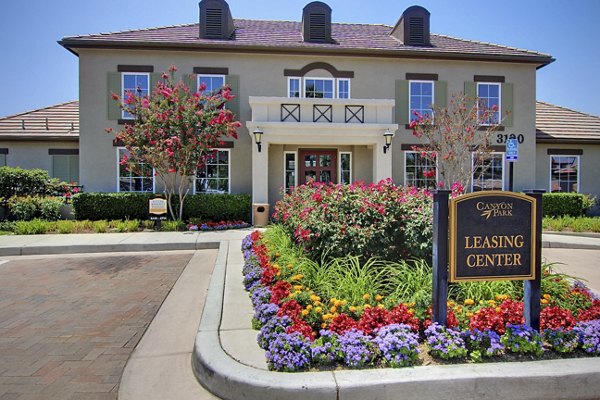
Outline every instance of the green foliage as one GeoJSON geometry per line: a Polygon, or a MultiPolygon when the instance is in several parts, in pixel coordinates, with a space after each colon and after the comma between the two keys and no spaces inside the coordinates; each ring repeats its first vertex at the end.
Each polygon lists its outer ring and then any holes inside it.
{"type": "Polygon", "coordinates": [[[108,221],[104,220],[100,220],[98,221],[94,221],[93,224],[93,228],[96,233],[105,233],[108,231],[109,225],[108,221]]]}
{"type": "Polygon", "coordinates": [[[432,270],[425,260],[420,260],[417,259],[409,261],[402,261],[390,265],[393,271],[389,278],[391,287],[393,288],[392,297],[399,302],[406,303],[414,303],[418,307],[426,308],[431,303],[432,295],[432,270]]]}
{"type": "Polygon", "coordinates": [[[64,203],[64,198],[58,197],[24,196],[26,197],[14,197],[10,198],[8,204],[10,212],[12,218],[22,221],[27,221],[38,218],[50,221],[54,221],[60,219],[60,212],[61,208],[64,203]]]}
{"type": "Polygon", "coordinates": [[[34,219],[30,221],[16,221],[13,226],[14,233],[18,235],[23,235],[44,234],[48,232],[48,222],[38,219],[34,219]]]}
{"type": "Polygon", "coordinates": [[[60,183],[55,179],[51,179],[47,170],[35,169],[28,170],[17,167],[0,167],[0,197],[9,198],[15,196],[29,196],[53,194],[59,189],[60,183]]]}
{"type": "Polygon", "coordinates": [[[560,216],[558,217],[544,217],[542,222],[543,230],[550,231],[554,231],[591,232],[600,233],[600,217],[582,217],[560,216]]]}
{"type": "Polygon", "coordinates": [[[39,198],[38,205],[39,214],[42,219],[50,221],[55,221],[61,218],[61,208],[64,203],[64,199],[60,197],[45,197],[43,198],[39,198]]]}
{"type": "Polygon", "coordinates": [[[501,280],[501,281],[464,282],[456,283],[449,284],[449,297],[459,302],[463,302],[467,299],[471,299],[475,301],[476,304],[482,301],[495,300],[495,295],[507,295],[513,299],[519,299],[523,297],[523,287],[522,282],[518,281],[501,280]]]}
{"type": "Polygon", "coordinates": [[[431,197],[429,193],[412,188],[401,188],[396,186],[388,179],[377,184],[327,185],[311,182],[298,188],[287,194],[276,204],[274,217],[284,228],[297,244],[301,246],[314,261],[329,257],[334,258],[349,255],[360,256],[364,261],[372,257],[392,260],[415,257],[426,258],[431,257],[432,236],[432,214],[431,197]]]}
{"type": "MultiPolygon", "coordinates": [[[[75,218],[79,220],[87,219],[92,220],[99,220],[104,219],[109,220],[130,219],[148,220],[148,215],[149,200],[158,196],[156,194],[120,192],[121,193],[81,193],[74,195],[72,199],[75,218]]],[[[199,218],[205,221],[240,220],[249,221],[250,213],[250,196],[243,194],[198,194],[186,197],[185,218],[199,218]]]]}
{"type": "Polygon", "coordinates": [[[595,200],[589,196],[578,193],[543,193],[543,216],[553,217],[566,216],[578,217],[584,215],[588,208],[589,208],[594,204],[595,200]]]}
{"type": "Polygon", "coordinates": [[[181,221],[163,221],[161,230],[164,231],[177,231],[182,230],[185,228],[185,224],[181,221]]]}

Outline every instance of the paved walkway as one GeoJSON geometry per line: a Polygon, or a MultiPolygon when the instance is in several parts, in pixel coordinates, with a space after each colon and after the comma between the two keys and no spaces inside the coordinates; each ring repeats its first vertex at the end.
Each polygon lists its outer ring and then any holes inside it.
{"type": "Polygon", "coordinates": [[[106,255],[23,257],[1,260],[0,269],[0,399],[41,399],[116,399],[118,387],[125,364],[182,271],[194,253],[186,252],[125,253],[106,255]]]}

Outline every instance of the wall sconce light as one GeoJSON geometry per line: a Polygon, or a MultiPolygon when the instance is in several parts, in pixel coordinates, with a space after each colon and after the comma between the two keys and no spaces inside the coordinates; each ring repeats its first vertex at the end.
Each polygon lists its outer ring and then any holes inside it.
{"type": "Polygon", "coordinates": [[[384,134],[383,133],[385,140],[385,145],[383,146],[383,150],[384,154],[388,152],[387,151],[389,148],[392,142],[393,136],[394,138],[394,133],[390,131],[389,127],[384,134]]]}
{"type": "Polygon", "coordinates": [[[255,142],[258,148],[258,152],[261,152],[261,148],[263,131],[258,127],[253,131],[255,142]]]}

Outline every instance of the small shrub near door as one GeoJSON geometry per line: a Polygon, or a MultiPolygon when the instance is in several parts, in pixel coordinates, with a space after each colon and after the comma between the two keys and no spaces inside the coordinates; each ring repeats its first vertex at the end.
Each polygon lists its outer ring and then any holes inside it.
{"type": "Polygon", "coordinates": [[[13,197],[8,200],[9,214],[12,219],[20,221],[29,221],[35,218],[38,218],[49,221],[55,221],[59,219],[61,215],[60,211],[65,199],[61,197],[51,197],[27,196],[25,197],[13,197]]]}
{"type": "Polygon", "coordinates": [[[552,217],[569,216],[576,217],[585,215],[586,211],[595,204],[595,198],[581,193],[545,193],[543,196],[543,216],[548,217],[552,217]]]}

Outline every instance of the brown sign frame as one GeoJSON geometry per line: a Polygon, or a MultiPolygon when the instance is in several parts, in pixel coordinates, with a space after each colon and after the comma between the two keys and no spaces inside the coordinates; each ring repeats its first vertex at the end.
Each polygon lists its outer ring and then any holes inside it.
{"type": "MultiPolygon", "coordinates": [[[[449,221],[449,242],[450,240],[449,258],[450,282],[485,281],[514,280],[532,280],[536,278],[536,238],[538,233],[536,225],[537,217],[536,199],[521,193],[494,190],[466,194],[450,200],[449,221]],[[522,228],[528,227],[529,231],[528,240],[529,246],[517,250],[512,246],[513,251],[519,251],[520,257],[524,255],[529,259],[529,271],[525,274],[521,273],[512,275],[508,274],[498,275],[487,275],[467,276],[461,275],[458,261],[459,255],[465,255],[464,249],[459,249],[459,242],[465,243],[464,237],[458,238],[459,216],[461,205],[476,199],[482,200],[499,197],[508,201],[517,199],[520,201],[524,201],[530,204],[529,220],[521,223],[522,228]]],[[[490,213],[496,211],[480,210],[484,212],[478,216],[489,222],[490,232],[502,232],[502,225],[506,225],[506,221],[501,218],[490,218],[490,213]]],[[[459,223],[464,224],[469,222],[464,220],[459,223]]]]}

